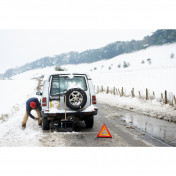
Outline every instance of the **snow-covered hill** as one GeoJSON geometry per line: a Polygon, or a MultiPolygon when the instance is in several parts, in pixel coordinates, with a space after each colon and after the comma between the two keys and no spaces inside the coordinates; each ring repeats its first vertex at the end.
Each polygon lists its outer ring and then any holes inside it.
{"type": "MultiPolygon", "coordinates": [[[[89,64],[67,65],[62,66],[69,71],[76,72],[86,72],[90,74],[92,78],[95,85],[107,87],[106,86],[119,88],[123,87],[129,93],[133,87],[136,92],[143,90],[147,88],[152,91],[154,91],[159,94],[166,90],[175,94],[176,94],[176,85],[174,80],[176,73],[176,44],[167,45],[154,47],[153,47],[133,53],[125,54],[112,58],[114,59],[100,61],[89,64]],[[124,62],[130,65],[124,69],[124,62]],[[173,54],[174,58],[171,58],[171,54],[173,54]]],[[[50,72],[54,71],[54,67],[45,67],[47,68],[32,70],[12,77],[12,79],[28,79],[50,73],[50,72]]]]}

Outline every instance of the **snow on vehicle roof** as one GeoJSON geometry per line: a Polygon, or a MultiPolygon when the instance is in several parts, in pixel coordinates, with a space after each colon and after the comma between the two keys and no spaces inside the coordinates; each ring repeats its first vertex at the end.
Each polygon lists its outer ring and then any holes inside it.
{"type": "Polygon", "coordinates": [[[50,76],[53,75],[70,75],[72,77],[74,75],[86,75],[88,79],[91,79],[89,75],[90,74],[79,72],[75,72],[61,71],[56,71],[49,73],[44,76],[44,80],[49,80],[50,76]]]}

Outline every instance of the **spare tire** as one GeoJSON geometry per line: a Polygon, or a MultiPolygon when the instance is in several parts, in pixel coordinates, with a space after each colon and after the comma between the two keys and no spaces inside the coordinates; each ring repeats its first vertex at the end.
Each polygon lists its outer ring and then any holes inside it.
{"type": "Polygon", "coordinates": [[[66,103],[67,107],[68,107],[73,110],[78,110],[82,109],[85,105],[87,101],[87,96],[85,92],[86,91],[81,90],[83,89],[77,88],[72,88],[74,89],[69,89],[66,93],[66,103]]]}

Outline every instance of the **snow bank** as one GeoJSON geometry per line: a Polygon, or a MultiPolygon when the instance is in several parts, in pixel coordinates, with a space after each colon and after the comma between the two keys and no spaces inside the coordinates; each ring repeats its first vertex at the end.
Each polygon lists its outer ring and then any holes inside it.
{"type": "MultiPolygon", "coordinates": [[[[35,97],[36,88],[38,84],[38,81],[34,79],[33,80],[22,80],[22,76],[21,79],[17,80],[6,80],[0,81],[1,86],[0,87],[1,106],[0,107],[0,146],[7,147],[14,147],[18,146],[22,147],[27,146],[27,147],[38,146],[56,146],[55,142],[59,146],[65,146],[65,140],[62,135],[55,133],[43,133],[42,129],[38,127],[38,122],[34,120],[29,117],[28,119],[27,126],[25,130],[22,130],[22,124],[21,124],[25,113],[26,105],[25,103],[27,99],[31,97],[35,97]],[[1,120],[1,116],[6,112],[7,117],[6,121],[1,120]]],[[[37,116],[35,112],[36,111],[32,111],[32,113],[35,117],[37,116]]],[[[4,119],[6,116],[3,116],[4,119]]],[[[29,79],[30,75],[29,75],[28,79],[29,79]]]]}
{"type": "Polygon", "coordinates": [[[168,105],[166,105],[156,101],[157,100],[150,100],[146,101],[142,99],[126,97],[120,97],[120,96],[103,93],[99,93],[98,95],[97,93],[97,102],[100,103],[106,104],[112,106],[114,106],[132,111],[138,112],[152,116],[160,119],[164,119],[164,120],[176,122],[176,110],[175,108],[168,105]]]}
{"type": "Polygon", "coordinates": [[[29,121],[28,125],[32,127],[24,131],[22,131],[21,126],[22,119],[23,119],[26,107],[26,103],[25,103],[28,98],[33,97],[35,96],[36,88],[38,84],[38,80],[2,80],[0,83],[1,84],[0,89],[1,104],[0,109],[0,118],[1,116],[0,123],[0,146],[25,146],[27,143],[27,146],[33,146],[37,143],[36,138],[39,134],[38,125],[37,127],[37,122],[30,119],[27,121],[29,121]],[[7,120],[3,118],[7,116],[7,120]],[[32,140],[34,142],[29,142],[32,140]],[[3,115],[6,114],[6,116],[3,115]],[[36,125],[33,124],[36,123],[36,125]]]}

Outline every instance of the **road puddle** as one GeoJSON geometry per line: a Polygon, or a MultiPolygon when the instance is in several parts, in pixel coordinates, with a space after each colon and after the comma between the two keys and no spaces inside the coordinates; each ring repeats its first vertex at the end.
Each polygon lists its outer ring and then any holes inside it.
{"type": "Polygon", "coordinates": [[[153,136],[173,146],[176,146],[176,123],[173,123],[162,120],[144,115],[131,112],[128,113],[122,110],[121,118],[127,122],[127,123],[132,125],[153,136]]]}

